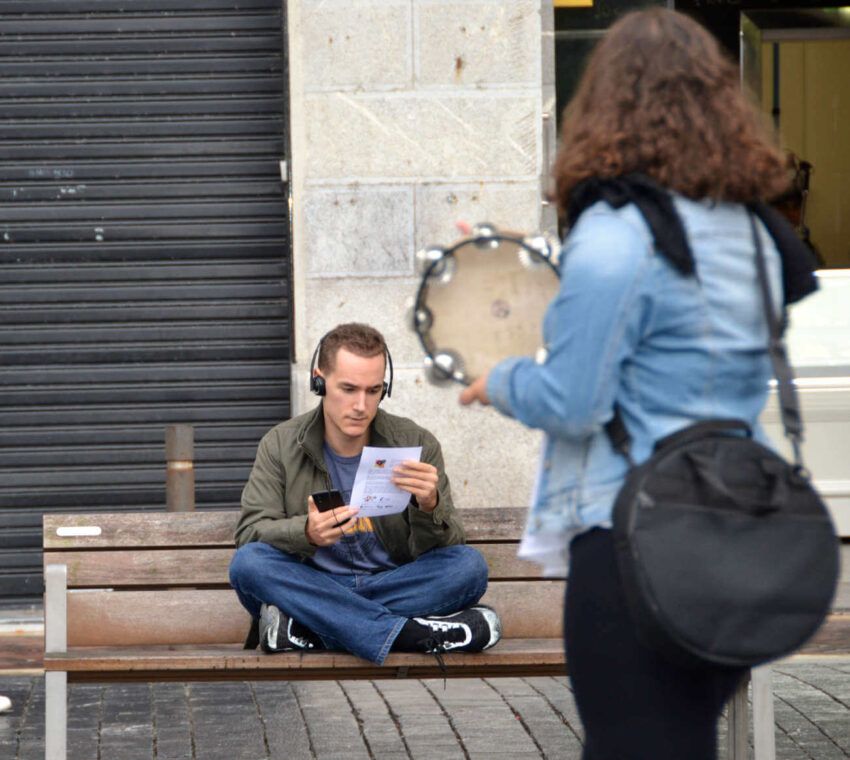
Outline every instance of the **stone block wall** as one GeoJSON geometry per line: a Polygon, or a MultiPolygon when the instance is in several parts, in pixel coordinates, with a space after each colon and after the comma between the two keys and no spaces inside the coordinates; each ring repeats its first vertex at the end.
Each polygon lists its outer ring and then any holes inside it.
{"type": "Polygon", "coordinates": [[[541,437],[489,409],[461,409],[456,401],[460,387],[436,388],[424,379],[421,348],[405,323],[406,303],[419,284],[414,267],[415,250],[431,243],[448,244],[456,238],[455,221],[489,221],[501,227],[531,232],[548,223],[541,202],[541,175],[554,138],[544,126],[544,113],[554,102],[551,67],[551,2],[532,0],[289,0],[287,5],[290,58],[292,138],[293,302],[296,353],[293,371],[293,412],[301,412],[316,403],[307,391],[308,363],[319,336],[338,322],[354,320],[372,323],[386,335],[395,363],[395,390],[385,409],[414,418],[440,437],[459,506],[526,505],[541,437]]]}

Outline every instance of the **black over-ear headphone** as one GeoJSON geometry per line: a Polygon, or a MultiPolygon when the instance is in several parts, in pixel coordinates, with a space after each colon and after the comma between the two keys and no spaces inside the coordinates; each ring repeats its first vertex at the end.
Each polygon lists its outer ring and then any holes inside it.
{"type": "MultiPolygon", "coordinates": [[[[322,347],[323,342],[328,333],[326,333],[320,340],[311,358],[310,371],[310,390],[315,394],[319,396],[325,396],[327,391],[326,383],[323,377],[314,374],[322,347]]],[[[382,385],[381,401],[386,397],[391,397],[393,381],[393,365],[391,356],[388,347],[385,345],[384,353],[389,371],[389,376],[388,381],[384,381],[382,385]]]]}

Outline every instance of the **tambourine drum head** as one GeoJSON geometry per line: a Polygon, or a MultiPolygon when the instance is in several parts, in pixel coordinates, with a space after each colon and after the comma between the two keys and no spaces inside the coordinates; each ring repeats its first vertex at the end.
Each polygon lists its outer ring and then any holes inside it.
{"type": "Polygon", "coordinates": [[[511,241],[478,243],[471,240],[457,248],[453,256],[447,257],[444,266],[438,266],[429,278],[423,303],[431,313],[430,342],[436,351],[449,350],[458,356],[467,380],[474,380],[501,359],[511,355],[533,355],[542,344],[542,320],[547,306],[559,289],[559,279],[551,266],[520,245],[511,241]]]}

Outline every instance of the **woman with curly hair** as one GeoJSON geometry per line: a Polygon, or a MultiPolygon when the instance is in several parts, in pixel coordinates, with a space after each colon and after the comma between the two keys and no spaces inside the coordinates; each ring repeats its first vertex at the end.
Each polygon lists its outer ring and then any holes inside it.
{"type": "Polygon", "coordinates": [[[682,13],[656,8],[628,14],[614,24],[593,52],[577,90],[563,117],[561,145],[554,169],[559,209],[569,229],[561,255],[561,287],[543,321],[546,358],[509,357],[462,392],[461,403],[491,403],[504,413],[547,434],[521,555],[540,561],[551,574],[569,574],[565,604],[565,641],[572,687],[586,734],[583,760],[710,760],[715,757],[717,718],[743,671],[710,667],[687,669],[664,659],[639,641],[627,610],[612,543],[612,507],[629,465],[613,448],[603,428],[618,407],[632,439],[632,457],[638,464],[648,458],[656,441],[701,419],[736,418],[749,422],[763,441],[757,420],[765,404],[771,372],[748,210],[756,214],[777,309],[815,289],[811,258],[790,227],[765,202],[787,190],[786,162],[740,90],[736,68],[709,33],[682,13]]]}

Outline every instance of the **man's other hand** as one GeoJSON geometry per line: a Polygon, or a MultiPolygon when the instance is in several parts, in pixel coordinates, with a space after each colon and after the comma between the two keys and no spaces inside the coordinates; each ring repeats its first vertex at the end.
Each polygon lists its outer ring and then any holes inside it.
{"type": "Polygon", "coordinates": [[[320,547],[333,545],[344,535],[349,519],[355,517],[359,511],[357,507],[346,506],[340,507],[320,513],[311,496],[308,499],[308,517],[305,530],[308,541],[312,544],[320,547]]]}
{"type": "Polygon", "coordinates": [[[437,469],[431,464],[414,460],[406,460],[394,468],[392,482],[398,487],[414,496],[420,509],[426,512],[432,512],[437,505],[438,499],[437,487],[439,478],[437,469]]]}

